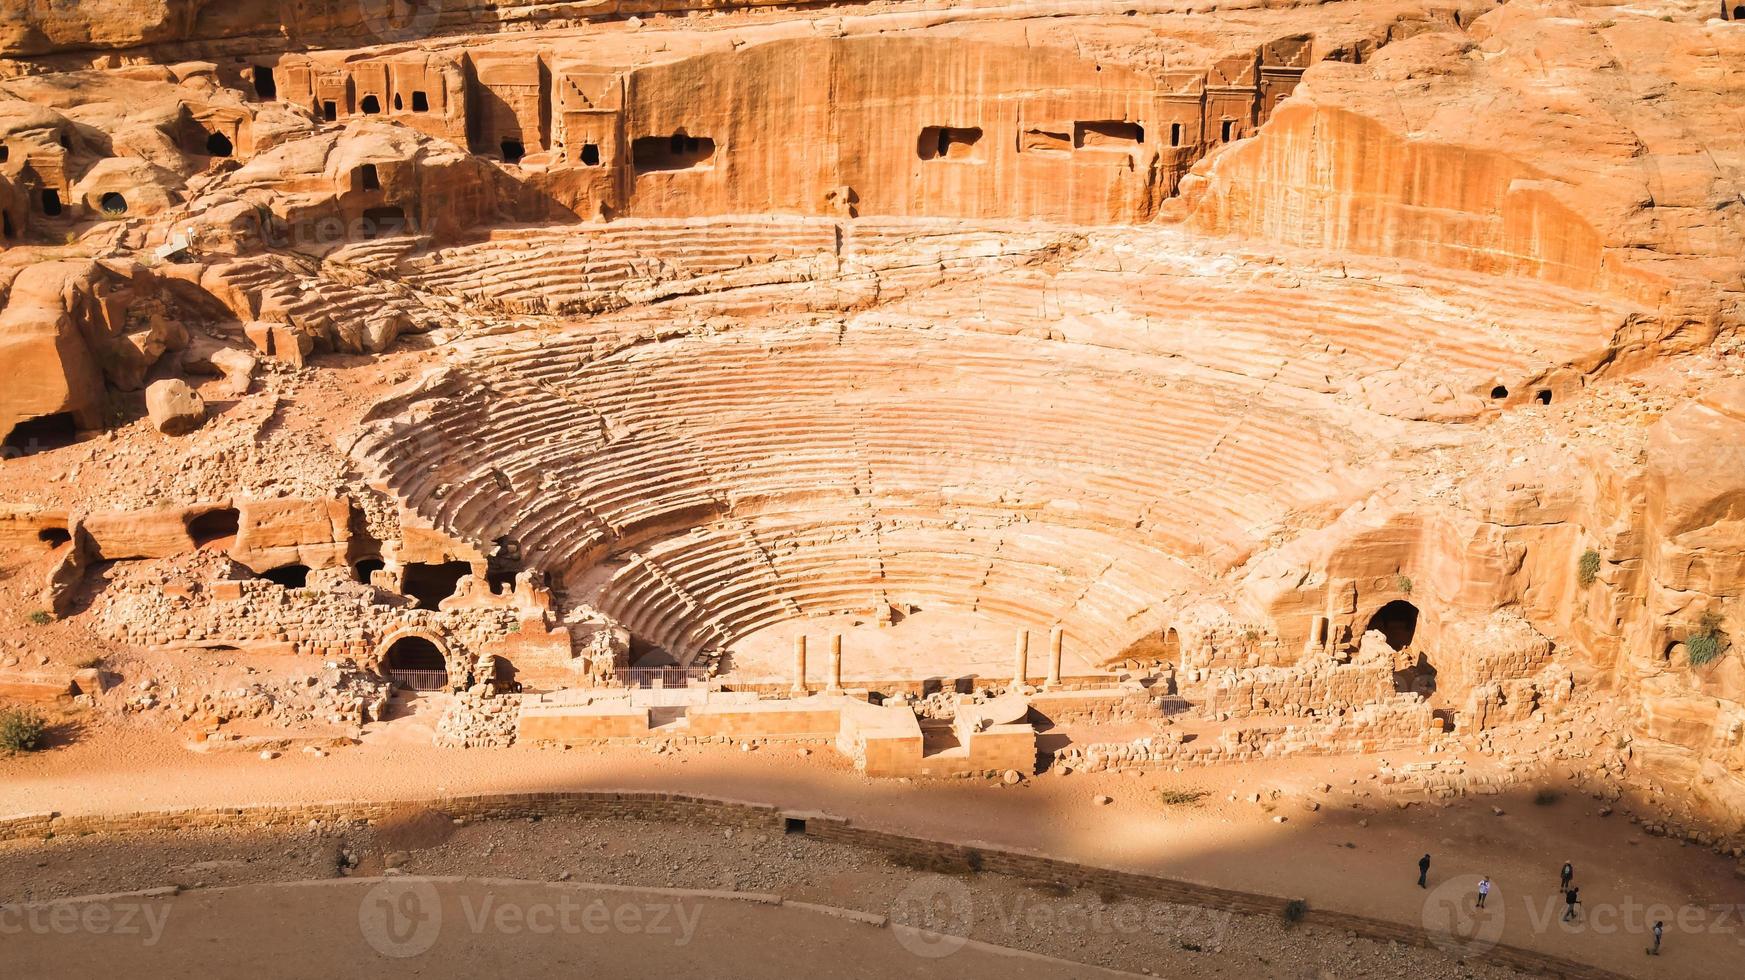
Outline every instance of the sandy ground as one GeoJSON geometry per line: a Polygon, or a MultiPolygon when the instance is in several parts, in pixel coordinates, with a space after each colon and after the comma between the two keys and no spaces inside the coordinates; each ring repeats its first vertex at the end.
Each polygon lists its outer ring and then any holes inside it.
{"type": "MultiPolygon", "coordinates": [[[[1733,862],[1699,848],[1644,834],[1626,818],[1628,799],[1609,817],[1599,816],[1599,803],[1568,792],[1555,805],[1534,805],[1531,786],[1516,794],[1400,809],[1373,780],[1377,758],[1300,759],[1180,773],[1044,775],[1010,788],[979,780],[928,781],[866,780],[827,748],[803,758],[792,747],[687,747],[661,756],[642,748],[565,751],[529,748],[458,751],[434,748],[420,715],[381,728],[363,744],[319,759],[295,752],[269,762],[244,754],[195,755],[169,735],[108,725],[48,752],[0,761],[0,813],[105,811],[354,798],[423,799],[449,794],[577,789],[662,789],[754,801],[845,816],[865,826],[1037,851],[1070,859],[1308,900],[1311,905],[1413,923],[1469,893],[1481,874],[1496,885],[1483,925],[1508,942],[1650,977],[1735,977],[1745,950],[1745,883],[1732,874],[1733,862]],[[1556,871],[1566,858],[1576,864],[1585,917],[1567,926],[1558,922],[1556,871]],[[1642,955],[1649,913],[1667,921],[1667,955],[1652,961],[1642,955]],[[1165,805],[1157,794],[1165,786],[1209,791],[1196,805],[1165,805]],[[1416,860],[1427,851],[1434,855],[1428,891],[1416,888],[1416,860]],[[1246,796],[1277,789],[1282,796],[1256,806],[1246,796]],[[1115,802],[1099,807],[1092,798],[1106,793],[1115,802]]],[[[1414,757],[1399,752],[1389,760],[1398,766],[1414,757]]]]}
{"type": "Polygon", "coordinates": [[[1464,966],[1446,952],[1352,938],[1309,927],[1288,928],[1279,918],[1240,916],[989,874],[943,874],[900,864],[883,855],[802,836],[687,825],[560,818],[453,826],[438,814],[424,811],[393,816],[377,825],[242,832],[159,832],[124,837],[99,835],[0,846],[0,881],[32,887],[0,894],[32,941],[20,946],[0,945],[0,964],[50,968],[49,977],[113,964],[134,943],[146,968],[177,964],[176,948],[198,948],[190,964],[234,975],[243,956],[211,956],[207,936],[262,936],[307,975],[348,975],[334,963],[371,962],[371,974],[442,976],[457,961],[489,975],[526,964],[542,974],[576,964],[611,970],[607,976],[726,976],[764,977],[777,970],[797,976],[1103,976],[1105,970],[1246,978],[1348,975],[1515,980],[1506,969],[1464,966]],[[99,880],[133,887],[169,883],[186,890],[172,899],[128,895],[74,903],[42,899],[83,894],[99,880]],[[384,886],[337,877],[341,854],[353,857],[357,878],[404,874],[384,886]],[[783,909],[709,901],[698,890],[783,902],[783,909]],[[282,947],[283,932],[323,936],[320,951],[282,947]],[[622,935],[636,957],[610,961],[598,947],[622,935]],[[688,946],[721,944],[730,937],[720,957],[687,958],[688,946]],[[808,906],[835,910],[836,920],[778,914],[808,906]],[[88,928],[74,922],[68,906],[102,909],[88,928]],[[416,927],[434,917],[441,941],[416,927]],[[117,925],[131,913],[136,930],[122,934],[117,925]],[[977,943],[1018,954],[993,958],[977,943]],[[90,946],[75,941],[78,932],[97,934],[90,946]]]}
{"type": "Polygon", "coordinates": [[[800,976],[854,978],[908,977],[984,980],[1122,976],[1099,968],[1060,963],[969,946],[939,960],[903,955],[893,932],[799,907],[679,898],[666,894],[604,891],[559,885],[339,880],[298,885],[256,886],[190,894],[145,906],[138,918],[145,935],[88,935],[26,929],[0,955],[30,978],[89,977],[125,968],[128,976],[169,979],[197,975],[278,978],[393,976],[432,978],[533,975],[657,978],[800,976]],[[359,925],[374,909],[382,909],[379,924],[359,925]],[[420,917],[399,919],[405,907],[420,917]],[[152,923],[163,926],[153,942],[152,923]]]}

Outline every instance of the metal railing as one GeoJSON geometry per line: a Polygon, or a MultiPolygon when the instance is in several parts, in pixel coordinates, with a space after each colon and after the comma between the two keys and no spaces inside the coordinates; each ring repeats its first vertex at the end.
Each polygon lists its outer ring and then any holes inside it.
{"type": "Polygon", "coordinates": [[[668,689],[698,687],[706,687],[709,679],[709,668],[696,668],[673,667],[669,668],[635,668],[624,671],[623,676],[626,687],[634,689],[668,689]]]}
{"type": "Polygon", "coordinates": [[[443,670],[405,670],[395,669],[388,672],[389,678],[395,685],[415,691],[439,691],[446,690],[448,686],[448,673],[443,670]]]}

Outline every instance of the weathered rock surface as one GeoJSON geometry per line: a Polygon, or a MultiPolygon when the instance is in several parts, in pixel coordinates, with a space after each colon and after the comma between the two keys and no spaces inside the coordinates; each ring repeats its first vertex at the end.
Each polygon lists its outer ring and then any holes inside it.
{"type": "Polygon", "coordinates": [[[179,379],[168,379],[155,382],[146,389],[147,409],[152,425],[165,434],[184,435],[199,427],[206,420],[206,406],[203,398],[185,382],[179,379]]]}

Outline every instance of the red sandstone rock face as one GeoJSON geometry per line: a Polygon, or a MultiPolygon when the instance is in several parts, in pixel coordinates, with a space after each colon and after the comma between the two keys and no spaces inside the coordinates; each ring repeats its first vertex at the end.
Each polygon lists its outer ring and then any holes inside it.
{"type": "MultiPolygon", "coordinates": [[[[1742,637],[1745,405],[1736,365],[1741,282],[1738,127],[1740,28],[1699,18],[1521,0],[1459,11],[1386,1],[1233,12],[1135,7],[1130,17],[1067,1],[1020,21],[998,7],[928,4],[573,26],[533,3],[440,4],[430,24],[370,16],[377,4],[38,4],[0,29],[10,79],[0,100],[0,272],[0,439],[34,455],[0,466],[0,541],[43,544],[46,606],[62,610],[89,561],[147,565],[92,613],[124,645],[206,643],[388,663],[400,639],[430,641],[457,676],[496,655],[548,688],[609,682],[634,661],[752,667],[818,622],[889,631],[892,679],[971,665],[981,630],[1063,630],[1080,669],[1153,662],[1211,713],[1352,712],[1326,739],[1407,738],[1435,713],[1479,731],[1611,699],[1638,766],[1745,814],[1745,681],[1737,651],[1692,665],[1688,642],[1700,628],[1742,637]],[[139,423],[150,383],[196,387],[212,418],[179,445],[139,423]],[[248,576],[293,568],[312,576],[291,598],[248,576]],[[544,18],[538,34],[462,35],[544,18]],[[1434,697],[1400,696],[1435,667],[1434,697]]],[[[565,15],[600,20],[624,11],[606,4],[565,15]]]]}

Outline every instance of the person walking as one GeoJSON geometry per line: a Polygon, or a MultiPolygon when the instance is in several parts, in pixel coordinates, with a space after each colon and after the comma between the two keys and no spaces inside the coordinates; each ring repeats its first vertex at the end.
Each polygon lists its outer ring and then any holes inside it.
{"type": "Polygon", "coordinates": [[[1481,909],[1485,908],[1486,900],[1491,888],[1491,883],[1489,878],[1485,875],[1478,884],[1477,908],[1481,909]]]}
{"type": "Polygon", "coordinates": [[[1561,870],[1560,886],[1560,890],[1567,891],[1573,878],[1573,867],[1571,862],[1566,861],[1561,870]]]}
{"type": "Polygon", "coordinates": [[[1427,888],[1426,880],[1428,871],[1431,863],[1431,856],[1427,853],[1418,861],[1419,875],[1417,884],[1421,888],[1427,888]]]}
{"type": "Polygon", "coordinates": [[[1648,955],[1659,956],[1660,952],[1664,928],[1663,921],[1656,921],[1652,929],[1653,939],[1653,946],[1646,951],[1648,955]]]}
{"type": "Polygon", "coordinates": [[[1565,898],[1567,907],[1563,921],[1569,921],[1574,919],[1576,915],[1576,907],[1579,903],[1579,888],[1571,886],[1565,893],[1565,898]]]}

